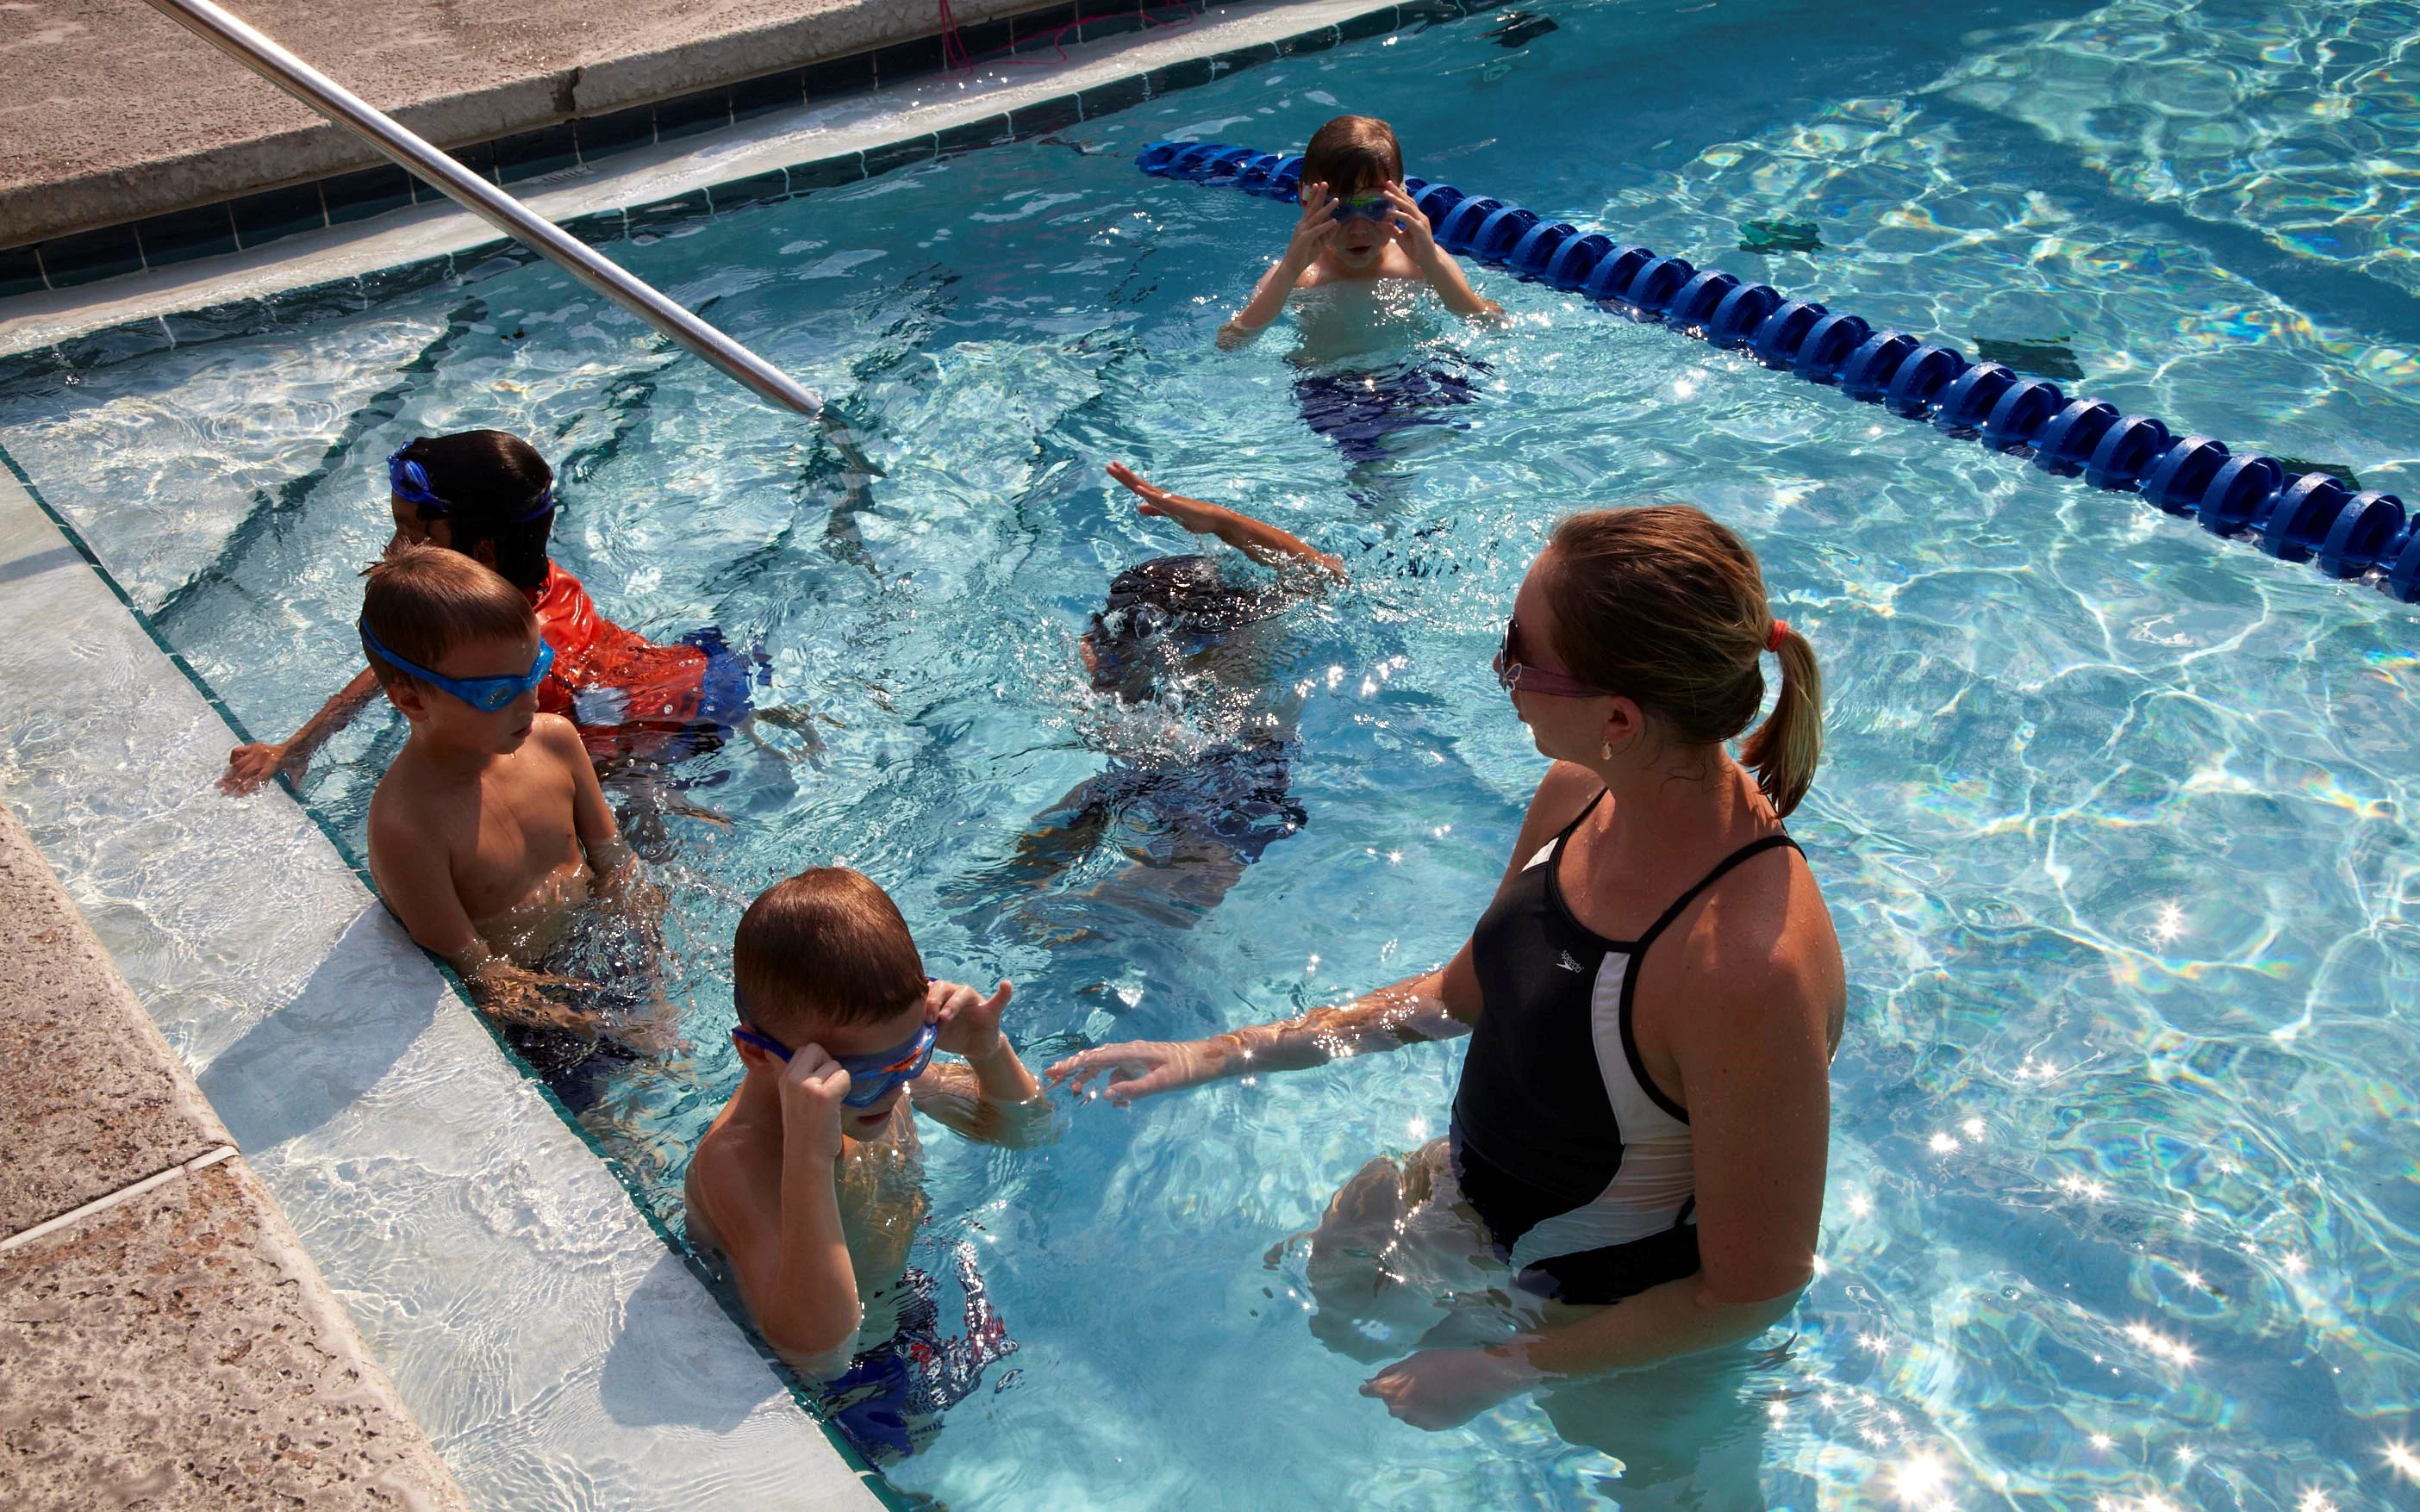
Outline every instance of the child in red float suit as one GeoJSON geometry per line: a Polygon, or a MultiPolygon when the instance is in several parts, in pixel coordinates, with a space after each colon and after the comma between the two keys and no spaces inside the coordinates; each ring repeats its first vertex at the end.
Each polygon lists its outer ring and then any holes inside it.
{"type": "MultiPolygon", "coordinates": [[[[539,690],[539,709],[571,717],[595,761],[628,757],[663,762],[709,746],[751,714],[749,668],[711,627],[669,645],[654,643],[602,618],[579,580],[553,563],[546,552],[555,512],[552,470],[529,444],[504,432],[484,430],[415,440],[387,459],[396,544],[429,544],[461,552],[500,573],[528,596],[556,661],[539,690]]],[[[250,793],[276,776],[299,779],[316,750],[377,696],[377,679],[365,668],[296,733],[284,741],[237,747],[219,788],[231,795],[250,793]]]]}

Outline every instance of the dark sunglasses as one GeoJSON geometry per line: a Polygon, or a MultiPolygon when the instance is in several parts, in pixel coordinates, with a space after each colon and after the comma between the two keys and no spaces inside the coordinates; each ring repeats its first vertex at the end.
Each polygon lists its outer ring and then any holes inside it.
{"type": "Polygon", "coordinates": [[[1501,686],[1507,690],[1560,698],[1592,698],[1620,696],[1560,672],[1524,664],[1521,657],[1517,617],[1508,619],[1501,643],[1494,660],[1494,671],[1501,686]]]}

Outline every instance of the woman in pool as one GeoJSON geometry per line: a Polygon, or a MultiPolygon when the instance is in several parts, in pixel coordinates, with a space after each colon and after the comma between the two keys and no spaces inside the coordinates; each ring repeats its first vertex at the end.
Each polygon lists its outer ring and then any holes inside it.
{"type": "Polygon", "coordinates": [[[1781,823],[1807,790],[1821,748],[1821,684],[1811,646],[1770,614],[1757,561],[1734,534],[1692,507],[1659,506],[1579,514],[1562,521],[1519,590],[1497,671],[1550,768],[1536,791],[1496,895],[1450,964],[1341,1006],[1189,1043],[1133,1042],[1089,1050],[1049,1070],[1078,1091],[1096,1075],[1114,1103],[1242,1073],[1316,1066],[1342,1057],[1470,1033],[1449,1135],[1398,1162],[1374,1160],[1340,1193],[1312,1240],[1311,1270],[1324,1339],[1367,1358],[1391,1335],[1421,1345],[1364,1384],[1400,1419],[1440,1429],[1538,1387],[1568,1438],[1572,1383],[1693,1355],[1737,1362],[1743,1345],[1786,1316],[1811,1273],[1826,1162],[1829,1060],[1842,1026],[1843,962],[1818,886],[1781,823]],[[1746,729],[1762,702],[1764,653],[1776,655],[1783,676],[1773,713],[1733,760],[1723,744],[1746,729]],[[1489,1330],[1471,1304],[1493,1288],[1516,1298],[1510,1338],[1489,1330]]]}

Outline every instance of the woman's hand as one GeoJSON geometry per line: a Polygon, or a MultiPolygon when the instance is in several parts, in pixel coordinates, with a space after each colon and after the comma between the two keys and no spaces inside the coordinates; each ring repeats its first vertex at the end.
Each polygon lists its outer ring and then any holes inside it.
{"type": "Polygon", "coordinates": [[[1230,512],[1218,505],[1179,496],[1148,482],[1123,463],[1111,462],[1106,468],[1111,477],[1138,497],[1138,511],[1144,516],[1169,518],[1193,534],[1216,534],[1230,512]]]}
{"type": "Polygon", "coordinates": [[[1393,1417],[1429,1432],[1453,1427],[1536,1385],[1544,1378],[1516,1354],[1481,1348],[1442,1348],[1420,1350],[1377,1373],[1360,1387],[1361,1394],[1380,1399],[1393,1417]]]}
{"type": "Polygon", "coordinates": [[[1002,980],[988,999],[970,986],[937,980],[927,984],[927,1019],[937,1026],[936,1049],[976,1061],[995,1053],[1001,1041],[1000,1024],[1002,1011],[1013,996],[1013,984],[1002,980]]]}
{"type": "Polygon", "coordinates": [[[290,780],[298,780],[307,764],[307,756],[295,750],[291,742],[279,744],[255,743],[235,748],[230,753],[228,768],[217,783],[220,792],[229,795],[243,795],[251,794],[277,777],[284,776],[290,780]]]}
{"type": "Polygon", "coordinates": [[[1045,1073],[1054,1085],[1065,1085],[1075,1095],[1084,1095],[1094,1076],[1107,1074],[1101,1092],[1114,1104],[1124,1106],[1141,1097],[1198,1085],[1225,1076],[1232,1063],[1227,1041],[1222,1039],[1187,1042],[1130,1041],[1084,1051],[1050,1066],[1045,1073]]]}

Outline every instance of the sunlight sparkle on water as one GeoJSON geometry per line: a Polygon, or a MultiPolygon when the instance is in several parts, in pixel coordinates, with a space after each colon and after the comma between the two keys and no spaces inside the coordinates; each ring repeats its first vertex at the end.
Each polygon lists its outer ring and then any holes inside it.
{"type": "Polygon", "coordinates": [[[1894,1490],[1901,1501],[1913,1504],[1930,1504],[1939,1501],[1947,1485],[1947,1470],[1936,1454],[1922,1452],[1911,1456],[1894,1468],[1894,1490]]]}
{"type": "Polygon", "coordinates": [[[2402,1477],[2420,1483],[2420,1453],[2401,1440],[2390,1442],[2381,1450],[2390,1468],[2402,1477]]]}
{"type": "Polygon", "coordinates": [[[2150,935],[2156,944],[2165,945],[2171,943],[2181,936],[2185,931],[2182,907],[2173,900],[2162,903],[2150,935]]]}
{"type": "Polygon", "coordinates": [[[2337,1512],[2336,1504],[2320,1489],[2314,1487],[2306,1489],[2297,1503],[2297,1512],[2337,1512]]]}

